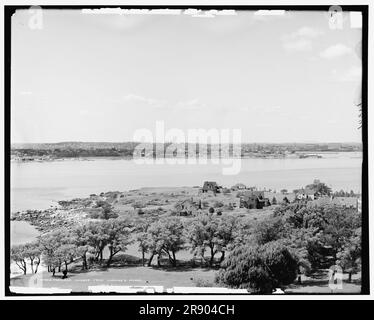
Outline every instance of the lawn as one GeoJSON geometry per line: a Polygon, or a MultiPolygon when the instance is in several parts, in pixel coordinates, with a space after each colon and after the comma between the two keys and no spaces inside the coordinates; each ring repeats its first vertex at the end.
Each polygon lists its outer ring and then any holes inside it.
{"type": "MultiPolygon", "coordinates": [[[[43,287],[71,289],[77,292],[87,291],[89,286],[102,285],[125,286],[163,286],[166,288],[171,288],[176,286],[189,287],[195,287],[197,281],[201,281],[213,283],[216,271],[202,268],[166,268],[131,266],[118,268],[114,267],[107,269],[98,269],[87,272],[76,272],[68,274],[68,279],[62,279],[61,274],[56,273],[55,278],[49,273],[44,273],[38,276],[39,285],[43,287]]],[[[36,275],[26,275],[11,280],[11,286],[30,286],[35,281],[36,275]]]]}

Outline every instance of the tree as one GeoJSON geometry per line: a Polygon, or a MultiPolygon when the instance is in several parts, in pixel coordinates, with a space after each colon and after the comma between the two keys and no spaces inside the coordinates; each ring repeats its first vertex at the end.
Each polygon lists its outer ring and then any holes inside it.
{"type": "Polygon", "coordinates": [[[337,265],[341,266],[344,272],[348,272],[349,276],[348,281],[351,282],[352,278],[352,274],[360,271],[361,267],[361,229],[357,229],[355,233],[339,251],[337,254],[337,265]]]}
{"type": "Polygon", "coordinates": [[[41,256],[42,252],[41,253],[40,245],[38,241],[30,243],[27,243],[24,247],[24,251],[25,257],[29,259],[30,263],[31,271],[33,273],[37,273],[41,260],[41,256]],[[34,268],[35,265],[35,270],[34,268]]]}
{"type": "Polygon", "coordinates": [[[278,240],[285,237],[287,233],[283,220],[279,217],[275,217],[273,218],[268,218],[255,224],[251,233],[250,239],[249,241],[258,245],[263,245],[269,242],[273,241],[278,240]]]}
{"type": "Polygon", "coordinates": [[[205,261],[205,253],[207,249],[210,251],[210,258],[209,263],[212,267],[214,258],[219,249],[217,233],[218,233],[219,218],[214,216],[212,213],[208,215],[204,215],[198,216],[190,221],[187,227],[187,236],[194,256],[199,256],[205,261]]]}
{"type": "Polygon", "coordinates": [[[103,251],[107,244],[108,236],[104,231],[102,227],[103,221],[91,221],[85,224],[85,230],[78,231],[78,235],[83,232],[87,240],[87,244],[89,245],[88,252],[91,252],[94,256],[95,261],[99,261],[101,263],[103,260],[103,251]]]}
{"type": "Polygon", "coordinates": [[[338,252],[350,242],[355,231],[361,227],[361,215],[354,209],[328,205],[316,206],[310,206],[298,203],[279,207],[274,212],[274,216],[282,218],[285,226],[288,228],[289,240],[292,236],[293,239],[304,243],[303,247],[308,251],[308,260],[313,268],[327,267],[333,263],[336,263],[338,252]]]}
{"type": "MultiPolygon", "coordinates": [[[[136,241],[138,241],[139,247],[140,252],[141,250],[142,256],[142,264],[144,267],[145,263],[145,254],[149,252],[153,253],[152,252],[152,240],[148,231],[148,229],[151,225],[154,222],[158,220],[158,216],[154,216],[150,215],[152,216],[148,216],[145,218],[138,218],[135,223],[136,237],[136,241]]],[[[151,259],[147,262],[149,266],[152,262],[151,259]]],[[[153,258],[152,254],[151,258],[153,258]]]]}
{"type": "Polygon", "coordinates": [[[40,248],[42,252],[43,259],[47,266],[49,272],[55,273],[57,267],[60,272],[62,262],[61,257],[58,253],[58,249],[63,245],[68,245],[72,244],[72,239],[71,234],[68,229],[64,228],[60,228],[43,235],[39,238],[40,248]]]}
{"type": "Polygon", "coordinates": [[[219,221],[217,231],[217,250],[221,252],[220,263],[224,260],[226,252],[231,250],[234,246],[234,244],[238,236],[238,231],[243,227],[239,226],[239,222],[237,218],[230,216],[222,217],[219,221]]]}
{"type": "Polygon", "coordinates": [[[87,257],[87,253],[94,250],[93,246],[94,242],[92,238],[92,235],[89,223],[85,223],[75,227],[72,231],[72,241],[76,247],[76,254],[82,258],[82,267],[83,271],[88,269],[87,257]]]}
{"type": "Polygon", "coordinates": [[[18,267],[23,271],[24,275],[26,275],[27,271],[27,261],[26,263],[27,256],[25,250],[25,246],[23,245],[16,245],[11,248],[11,260],[15,262],[18,267]]]}
{"type": "Polygon", "coordinates": [[[183,231],[183,225],[180,219],[176,217],[169,217],[154,222],[150,226],[147,231],[149,235],[149,244],[147,245],[150,249],[152,253],[150,260],[151,261],[154,254],[158,254],[159,259],[163,253],[167,255],[171,264],[175,267],[177,262],[176,253],[184,247],[185,241],[183,231]]]}
{"type": "Polygon", "coordinates": [[[186,233],[189,244],[194,255],[194,257],[198,256],[205,260],[205,252],[208,250],[210,254],[209,265],[213,265],[215,256],[219,251],[222,254],[220,259],[221,263],[225,257],[225,252],[229,251],[234,245],[239,237],[239,231],[240,233],[243,227],[238,227],[238,219],[230,216],[217,217],[212,214],[202,215],[190,220],[191,221],[187,224],[186,233]]]}
{"type": "Polygon", "coordinates": [[[256,293],[269,294],[276,288],[284,286],[293,282],[297,275],[297,261],[287,248],[280,241],[273,241],[261,246],[257,245],[251,246],[241,246],[233,250],[227,259],[223,262],[222,267],[217,276],[216,281],[229,287],[238,288],[244,288],[256,293]]]}
{"type": "Polygon", "coordinates": [[[284,205],[285,204],[289,204],[290,202],[287,197],[284,197],[283,200],[284,205]]]}
{"type": "Polygon", "coordinates": [[[126,250],[128,245],[132,243],[131,235],[132,229],[132,225],[128,219],[109,219],[103,221],[100,226],[102,231],[107,237],[106,242],[109,249],[109,256],[107,262],[107,267],[109,267],[111,263],[114,256],[118,253],[126,250]]]}
{"type": "Polygon", "coordinates": [[[330,195],[332,191],[330,187],[328,187],[325,183],[321,182],[318,180],[314,180],[313,184],[310,184],[305,187],[307,188],[314,191],[314,193],[318,193],[322,195],[330,195]]]}
{"type": "Polygon", "coordinates": [[[65,275],[68,271],[68,265],[73,262],[75,261],[73,260],[77,257],[77,253],[76,246],[73,244],[61,244],[63,245],[59,246],[54,255],[60,263],[63,263],[65,267],[65,275]]]}
{"type": "Polygon", "coordinates": [[[277,203],[277,201],[275,197],[273,197],[272,201],[272,205],[276,205],[277,203]]]}
{"type": "Polygon", "coordinates": [[[117,218],[118,216],[118,214],[113,211],[113,206],[106,201],[102,200],[100,200],[96,202],[96,208],[100,208],[101,210],[101,214],[93,213],[94,214],[90,217],[94,218],[98,218],[108,220],[108,219],[117,218]]]}
{"type": "Polygon", "coordinates": [[[326,246],[331,247],[332,254],[335,261],[337,260],[337,255],[339,251],[349,243],[349,239],[355,234],[355,230],[361,228],[361,215],[355,209],[347,208],[342,208],[335,206],[325,206],[321,208],[324,220],[321,228],[323,231],[320,241],[326,246]]]}
{"type": "Polygon", "coordinates": [[[145,254],[148,250],[148,235],[147,231],[151,223],[145,219],[141,219],[143,220],[138,221],[136,225],[136,229],[137,233],[136,238],[139,244],[139,250],[141,251],[142,255],[142,264],[144,267],[145,263],[145,254]]]}

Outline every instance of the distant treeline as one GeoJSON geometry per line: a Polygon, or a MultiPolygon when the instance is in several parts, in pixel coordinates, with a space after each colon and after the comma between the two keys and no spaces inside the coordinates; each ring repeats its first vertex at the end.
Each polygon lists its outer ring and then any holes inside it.
{"type": "MultiPolygon", "coordinates": [[[[48,157],[57,158],[80,157],[131,157],[134,153],[135,147],[140,144],[136,142],[113,143],[107,142],[62,142],[60,143],[13,144],[11,148],[11,155],[21,157],[48,157]]],[[[359,143],[336,143],[314,144],[294,143],[274,144],[243,143],[241,146],[241,154],[245,156],[249,154],[280,154],[300,152],[327,152],[361,151],[363,146],[359,143]]],[[[149,153],[149,148],[143,152],[148,156],[158,155],[162,154],[171,143],[162,144],[153,144],[153,152],[149,153]]],[[[219,150],[223,147],[216,145],[208,144],[207,151],[208,155],[211,154],[211,150],[219,150]]],[[[192,144],[185,144],[184,147],[186,155],[192,144]]],[[[183,143],[178,148],[180,153],[181,147],[183,151],[183,143]]],[[[233,148],[232,144],[229,147],[230,152],[233,148]]],[[[199,144],[197,147],[197,154],[199,154],[199,144]]],[[[177,153],[177,146],[175,152],[177,153]]]]}

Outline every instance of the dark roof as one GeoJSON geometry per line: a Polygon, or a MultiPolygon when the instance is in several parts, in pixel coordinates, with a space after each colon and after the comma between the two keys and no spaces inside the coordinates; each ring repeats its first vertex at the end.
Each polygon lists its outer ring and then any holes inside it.
{"type": "Polygon", "coordinates": [[[203,189],[217,188],[218,186],[216,182],[209,181],[205,181],[203,187],[203,189]]]}

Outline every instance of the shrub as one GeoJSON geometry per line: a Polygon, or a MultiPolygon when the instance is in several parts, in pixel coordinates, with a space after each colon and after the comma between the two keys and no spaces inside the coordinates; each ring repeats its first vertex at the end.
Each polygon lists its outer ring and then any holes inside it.
{"type": "Polygon", "coordinates": [[[224,206],[224,204],[220,201],[215,201],[213,207],[216,208],[220,208],[224,206]]]}
{"type": "Polygon", "coordinates": [[[220,270],[216,278],[216,282],[235,288],[244,288],[255,293],[270,294],[274,289],[291,283],[295,280],[297,275],[298,263],[296,259],[282,243],[277,241],[273,241],[261,246],[257,245],[251,246],[241,246],[233,250],[229,257],[225,259],[222,265],[223,269],[220,270]]]}

